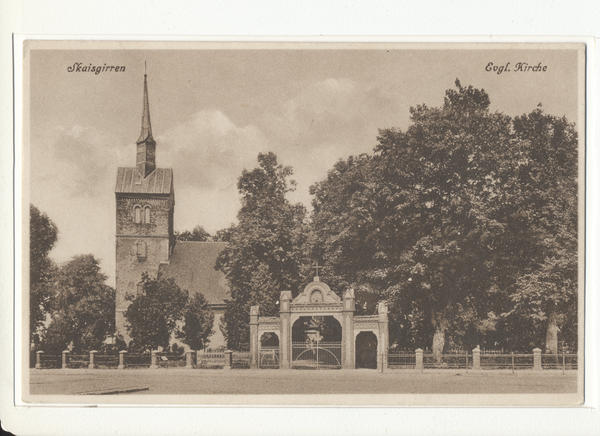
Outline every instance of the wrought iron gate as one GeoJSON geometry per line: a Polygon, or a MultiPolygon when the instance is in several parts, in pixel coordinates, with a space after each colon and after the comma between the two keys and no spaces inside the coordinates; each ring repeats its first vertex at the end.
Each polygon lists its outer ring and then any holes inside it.
{"type": "Polygon", "coordinates": [[[260,347],[259,354],[258,364],[259,368],[263,369],[270,368],[279,368],[279,346],[271,346],[269,347],[260,347]]]}
{"type": "Polygon", "coordinates": [[[340,369],[342,359],[341,354],[342,346],[341,342],[298,342],[292,344],[292,368],[303,369],[340,369]]]}

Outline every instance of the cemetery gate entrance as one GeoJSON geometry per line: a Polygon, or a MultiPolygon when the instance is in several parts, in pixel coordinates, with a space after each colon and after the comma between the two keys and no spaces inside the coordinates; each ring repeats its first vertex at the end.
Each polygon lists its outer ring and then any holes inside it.
{"type": "Polygon", "coordinates": [[[379,302],[377,315],[354,316],[355,306],[355,298],[353,289],[346,290],[342,299],[317,277],[293,300],[291,291],[280,292],[280,317],[260,317],[259,306],[252,306],[250,312],[250,342],[251,368],[310,369],[356,369],[356,348],[361,342],[356,339],[361,332],[372,332],[377,338],[377,368],[381,370],[387,367],[388,331],[388,315],[386,302],[379,302]]]}

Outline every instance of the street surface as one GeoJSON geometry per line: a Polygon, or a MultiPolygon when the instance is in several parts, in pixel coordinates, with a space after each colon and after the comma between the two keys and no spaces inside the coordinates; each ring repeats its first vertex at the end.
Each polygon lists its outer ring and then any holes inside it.
{"type": "Polygon", "coordinates": [[[530,370],[519,370],[512,374],[510,370],[489,370],[476,372],[461,370],[427,370],[423,373],[412,370],[395,370],[382,374],[372,370],[323,370],[319,371],[285,370],[206,370],[164,369],[88,370],[84,369],[30,370],[30,395],[146,395],[169,394],[174,395],[241,394],[264,395],[299,394],[533,394],[550,393],[554,394],[577,393],[577,371],[567,371],[565,375],[560,371],[548,370],[537,372],[530,370]]]}

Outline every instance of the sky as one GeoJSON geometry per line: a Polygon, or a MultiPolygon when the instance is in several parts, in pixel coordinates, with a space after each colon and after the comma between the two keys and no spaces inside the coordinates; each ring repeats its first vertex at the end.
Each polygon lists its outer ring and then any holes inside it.
{"type": "Polygon", "coordinates": [[[135,144],[141,129],[144,63],[146,67],[153,136],[156,141],[156,166],[174,169],[175,205],[175,231],[191,230],[201,224],[210,234],[235,222],[240,203],[236,183],[243,170],[256,168],[258,153],[271,151],[277,154],[279,163],[293,167],[297,188],[288,199],[302,203],[310,210],[309,186],[324,179],[336,160],[371,151],[377,143],[378,129],[409,127],[411,105],[442,106],[445,92],[459,79],[462,85],[483,88],[490,96],[492,110],[515,116],[533,111],[540,102],[546,112],[576,122],[583,99],[578,97],[578,51],[570,47],[547,49],[517,46],[490,49],[490,46],[408,46],[384,44],[354,47],[302,45],[246,45],[242,48],[227,43],[207,45],[129,44],[125,47],[91,42],[75,45],[32,46],[24,61],[29,67],[29,85],[24,117],[25,141],[23,148],[28,201],[47,214],[59,228],[59,239],[50,256],[61,264],[76,255],[91,253],[99,259],[109,284],[114,286],[115,258],[115,188],[117,168],[135,166],[135,144]],[[125,66],[125,72],[68,72],[76,62],[86,66],[125,66]],[[514,71],[518,62],[548,67],[545,72],[514,71]],[[490,62],[497,66],[509,64],[510,71],[485,71],[490,62]]]}

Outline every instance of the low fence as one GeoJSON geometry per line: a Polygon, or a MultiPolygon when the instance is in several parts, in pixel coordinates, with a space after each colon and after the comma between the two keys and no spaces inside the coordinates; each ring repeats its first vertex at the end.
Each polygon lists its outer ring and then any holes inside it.
{"type": "Polygon", "coordinates": [[[225,365],[225,352],[202,352],[198,351],[197,354],[197,368],[223,368],[225,365]]]}
{"type": "MultiPolygon", "coordinates": [[[[109,369],[164,368],[243,369],[250,368],[251,355],[249,351],[194,352],[189,351],[182,355],[172,355],[155,351],[150,354],[128,354],[125,350],[116,355],[102,355],[95,351],[82,355],[71,355],[67,350],[60,355],[47,355],[39,350],[36,354],[35,369],[63,369],[90,368],[109,369]]],[[[578,370],[578,354],[541,355],[541,349],[534,349],[532,354],[517,353],[496,353],[488,354],[476,349],[471,353],[447,353],[437,356],[418,349],[413,352],[406,350],[390,350],[387,355],[387,369],[451,369],[484,370],[506,369],[513,370],[527,369],[540,370],[578,370]]],[[[302,344],[294,344],[293,367],[304,368],[340,368],[341,349],[336,342],[324,346],[312,347],[302,344]]],[[[260,347],[258,368],[279,368],[279,347],[260,347]]]]}
{"type": "Polygon", "coordinates": [[[251,361],[251,356],[249,351],[234,351],[232,354],[232,368],[239,369],[249,369],[251,361]]]}
{"type": "Polygon", "coordinates": [[[435,356],[430,351],[425,353],[420,349],[410,352],[406,350],[398,351],[392,350],[388,351],[388,368],[395,369],[460,369],[485,370],[504,369],[517,370],[522,369],[545,370],[550,369],[566,371],[578,369],[578,354],[572,354],[542,355],[540,349],[536,347],[531,354],[498,352],[482,353],[480,349],[475,349],[472,353],[460,352],[445,353],[440,356],[435,356]]]}

